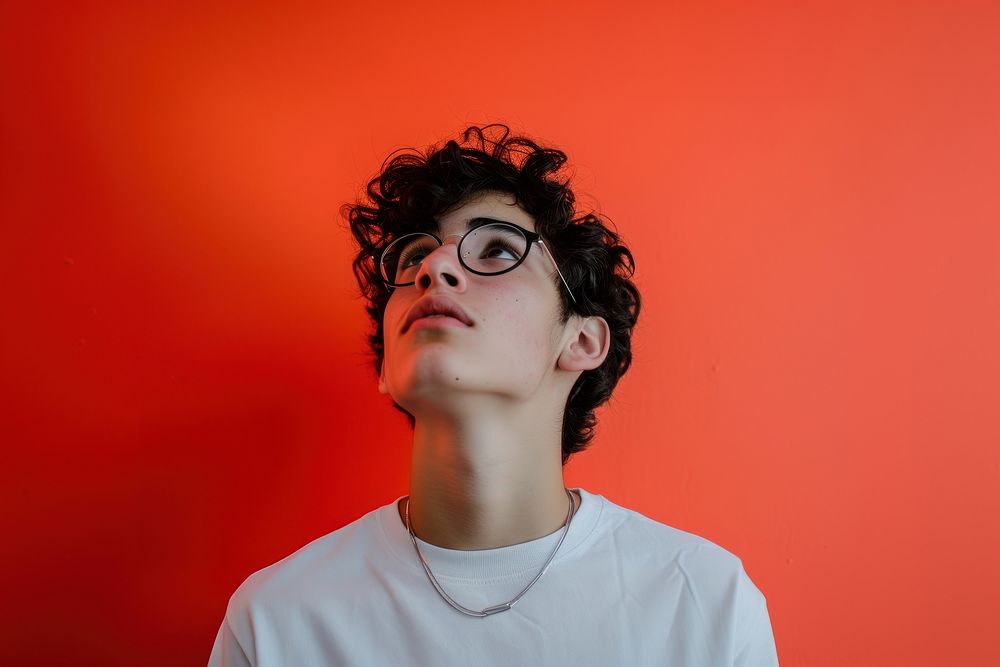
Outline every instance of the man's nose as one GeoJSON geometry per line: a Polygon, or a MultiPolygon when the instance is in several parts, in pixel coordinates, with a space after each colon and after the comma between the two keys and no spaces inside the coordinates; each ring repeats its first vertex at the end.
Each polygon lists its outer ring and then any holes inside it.
{"type": "Polygon", "coordinates": [[[459,235],[452,235],[444,238],[444,243],[426,256],[420,265],[415,281],[421,290],[427,290],[436,285],[445,285],[464,291],[467,279],[466,273],[458,258],[458,241],[447,242],[453,236],[460,239],[459,235]]]}

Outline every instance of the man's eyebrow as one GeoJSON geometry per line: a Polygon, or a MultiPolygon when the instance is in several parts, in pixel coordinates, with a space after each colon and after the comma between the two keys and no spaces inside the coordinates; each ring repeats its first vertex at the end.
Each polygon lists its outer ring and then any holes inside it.
{"type": "MultiPolygon", "coordinates": [[[[487,217],[476,217],[470,219],[466,224],[465,231],[466,233],[479,227],[488,224],[496,223],[517,224],[507,220],[503,220],[487,217]]],[[[439,223],[435,223],[435,227],[438,232],[441,231],[439,223]]]]}
{"type": "Polygon", "coordinates": [[[500,223],[515,224],[509,221],[485,217],[477,217],[469,220],[466,229],[470,231],[486,224],[495,223],[500,223]]]}

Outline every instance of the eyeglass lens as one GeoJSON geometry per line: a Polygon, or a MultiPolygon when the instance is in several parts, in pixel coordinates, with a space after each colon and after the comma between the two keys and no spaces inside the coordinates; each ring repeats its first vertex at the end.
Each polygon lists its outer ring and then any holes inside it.
{"type": "MultiPolygon", "coordinates": [[[[528,242],[524,235],[514,227],[496,224],[488,224],[476,228],[465,235],[459,245],[460,260],[470,270],[485,274],[501,273],[519,262],[527,250],[528,242]]],[[[415,282],[417,271],[424,258],[440,246],[438,240],[428,234],[417,233],[401,237],[388,246],[383,256],[381,269],[385,278],[392,284],[415,282]]]]}

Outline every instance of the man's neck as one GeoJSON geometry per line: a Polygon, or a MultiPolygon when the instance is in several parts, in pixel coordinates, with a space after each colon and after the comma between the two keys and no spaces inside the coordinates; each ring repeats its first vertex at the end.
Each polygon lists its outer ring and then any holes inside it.
{"type": "Polygon", "coordinates": [[[474,428],[459,428],[454,422],[416,423],[409,497],[400,503],[401,521],[408,502],[411,529],[421,540],[444,548],[464,550],[492,549],[521,543],[549,535],[565,525],[569,503],[563,482],[559,433],[545,433],[538,428],[531,434],[505,429],[502,424],[489,424],[480,419],[474,428]]]}

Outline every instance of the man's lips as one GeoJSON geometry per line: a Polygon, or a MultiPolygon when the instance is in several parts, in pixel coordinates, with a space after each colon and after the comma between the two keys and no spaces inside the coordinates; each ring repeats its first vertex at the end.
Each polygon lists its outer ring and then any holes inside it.
{"type": "Polygon", "coordinates": [[[454,317],[444,315],[429,315],[414,320],[409,326],[409,330],[413,331],[427,328],[444,327],[466,328],[469,326],[454,317]]]}
{"type": "Polygon", "coordinates": [[[430,295],[422,298],[415,302],[408,313],[403,328],[404,333],[410,329],[412,325],[423,320],[429,320],[421,326],[450,325],[473,326],[473,321],[462,307],[455,301],[443,295],[430,295]]]}

